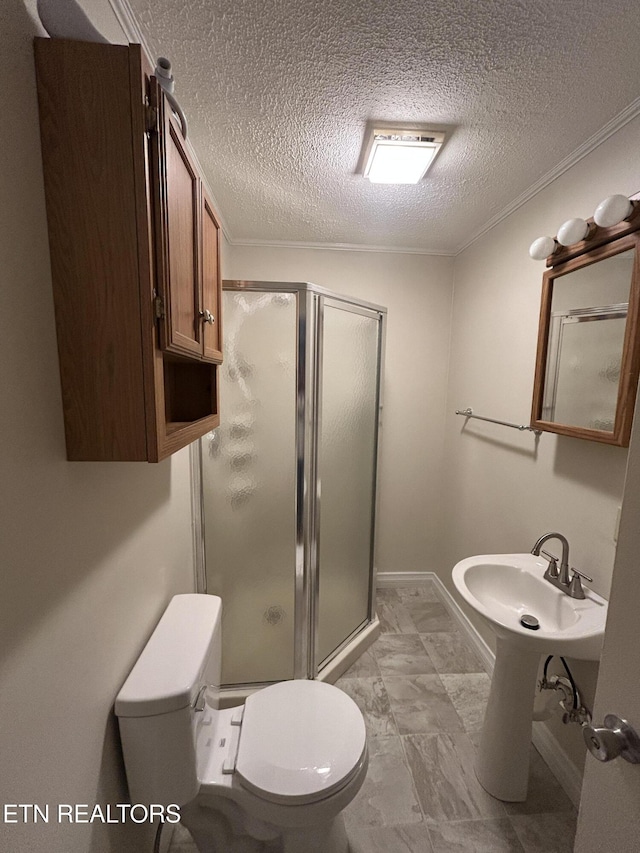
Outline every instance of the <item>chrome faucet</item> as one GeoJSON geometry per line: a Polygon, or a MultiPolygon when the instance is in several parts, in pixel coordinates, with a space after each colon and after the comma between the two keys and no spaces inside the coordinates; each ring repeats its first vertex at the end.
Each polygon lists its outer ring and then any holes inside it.
{"type": "Polygon", "coordinates": [[[567,539],[562,534],[555,532],[550,532],[540,537],[536,542],[531,551],[532,555],[539,556],[543,545],[549,540],[554,538],[559,540],[562,546],[562,554],[560,566],[558,569],[557,558],[543,550],[542,552],[545,556],[549,558],[549,564],[544,576],[548,580],[552,582],[558,581],[553,585],[567,587],[569,583],[569,544],[567,539]]]}
{"type": "Polygon", "coordinates": [[[538,556],[542,553],[550,560],[544,575],[545,579],[571,597],[584,600],[585,596],[581,581],[581,577],[592,583],[592,579],[573,568],[571,569],[572,575],[570,579],[569,574],[569,542],[561,533],[551,532],[540,537],[536,542],[531,551],[532,555],[538,556]],[[560,565],[558,568],[558,558],[542,549],[542,545],[554,538],[561,542],[562,552],[560,565]]]}

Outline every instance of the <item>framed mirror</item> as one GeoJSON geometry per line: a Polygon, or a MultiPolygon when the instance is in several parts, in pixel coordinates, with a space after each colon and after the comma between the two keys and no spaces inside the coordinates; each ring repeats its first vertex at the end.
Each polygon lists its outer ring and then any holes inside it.
{"type": "Polygon", "coordinates": [[[626,447],[629,443],[640,365],[640,235],[634,231],[556,263],[544,273],[534,387],[531,426],[541,430],[626,447]]]}

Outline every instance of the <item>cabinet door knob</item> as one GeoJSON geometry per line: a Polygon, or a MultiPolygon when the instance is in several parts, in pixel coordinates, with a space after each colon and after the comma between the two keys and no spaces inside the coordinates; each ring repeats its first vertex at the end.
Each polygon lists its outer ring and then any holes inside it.
{"type": "Polygon", "coordinates": [[[202,318],[205,323],[213,324],[215,322],[215,318],[213,314],[207,309],[203,310],[205,311],[200,311],[199,314],[202,318]]]}
{"type": "Polygon", "coordinates": [[[640,739],[635,731],[626,720],[620,719],[616,715],[610,714],[605,716],[603,727],[588,725],[583,728],[583,734],[586,745],[592,755],[600,761],[607,762],[612,760],[619,756],[632,763],[640,763],[640,739]]]}

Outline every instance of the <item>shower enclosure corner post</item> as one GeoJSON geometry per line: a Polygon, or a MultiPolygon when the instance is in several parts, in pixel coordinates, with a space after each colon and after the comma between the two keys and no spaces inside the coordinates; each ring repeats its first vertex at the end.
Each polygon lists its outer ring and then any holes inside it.
{"type": "Polygon", "coordinates": [[[320,590],[320,543],[319,539],[320,527],[321,481],[319,470],[319,439],[318,428],[322,415],[322,374],[321,369],[323,346],[323,329],[324,307],[322,298],[312,291],[307,291],[307,299],[314,305],[314,314],[312,354],[312,374],[309,385],[310,397],[308,454],[311,465],[310,487],[308,493],[310,499],[309,512],[309,522],[310,550],[306,569],[309,580],[310,592],[308,617],[309,648],[308,677],[316,679],[318,672],[317,646],[319,613],[318,605],[320,590]]]}
{"type": "Polygon", "coordinates": [[[373,621],[376,617],[376,594],[378,541],[377,532],[377,520],[379,516],[380,492],[378,483],[383,435],[382,431],[384,400],[384,378],[383,374],[386,351],[386,337],[387,313],[386,309],[380,314],[377,375],[377,411],[376,434],[376,451],[374,463],[373,482],[374,498],[372,505],[371,531],[372,535],[371,552],[371,567],[369,610],[369,618],[373,621]]]}
{"type": "Polygon", "coordinates": [[[202,485],[202,446],[200,441],[195,441],[189,446],[190,462],[191,506],[193,553],[194,590],[199,593],[207,593],[205,545],[204,530],[204,497],[202,485]]]}
{"type": "Polygon", "coordinates": [[[315,536],[315,504],[313,491],[316,474],[316,444],[315,403],[317,376],[317,322],[318,308],[316,296],[309,290],[296,290],[297,314],[296,429],[296,535],[295,598],[294,631],[294,678],[312,678],[313,663],[315,655],[314,632],[308,629],[316,620],[315,601],[316,573],[309,568],[316,564],[317,542],[315,536]]]}

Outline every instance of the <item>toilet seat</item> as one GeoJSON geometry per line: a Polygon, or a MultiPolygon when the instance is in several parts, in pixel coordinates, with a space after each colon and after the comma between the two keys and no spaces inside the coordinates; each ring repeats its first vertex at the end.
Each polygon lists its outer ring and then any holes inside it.
{"type": "Polygon", "coordinates": [[[272,685],[249,696],[245,704],[234,771],[241,785],[261,798],[270,802],[293,805],[316,802],[333,794],[348,784],[367,760],[366,735],[363,717],[353,700],[338,688],[323,682],[308,680],[293,680],[272,685]]]}

